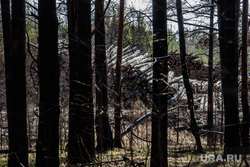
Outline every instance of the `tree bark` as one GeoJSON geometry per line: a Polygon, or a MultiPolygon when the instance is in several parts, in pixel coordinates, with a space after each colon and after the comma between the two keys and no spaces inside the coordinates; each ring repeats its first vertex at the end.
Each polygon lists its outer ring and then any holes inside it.
{"type": "MultiPolygon", "coordinates": [[[[209,59],[208,84],[208,116],[207,120],[208,124],[208,129],[210,129],[210,131],[213,127],[213,47],[214,39],[213,41],[214,35],[214,31],[213,33],[214,25],[214,0],[211,0],[210,13],[210,21],[209,38],[209,59]]],[[[214,137],[213,133],[208,133],[207,138],[207,142],[208,146],[210,146],[214,145],[214,137]]]]}
{"type": "Polygon", "coordinates": [[[242,93],[241,91],[242,99],[243,118],[242,125],[242,144],[244,151],[244,153],[249,153],[249,114],[248,95],[248,51],[248,0],[243,0],[243,4],[242,29],[242,93]]]}
{"type": "Polygon", "coordinates": [[[123,147],[121,145],[121,131],[120,124],[121,120],[120,116],[121,108],[121,70],[122,58],[123,40],[123,32],[124,24],[123,26],[124,18],[124,0],[120,0],[120,5],[119,22],[118,41],[117,55],[116,66],[115,85],[114,91],[115,91],[114,99],[115,117],[115,131],[114,146],[119,148],[123,147]]]}
{"type": "Polygon", "coordinates": [[[96,87],[97,85],[96,92],[96,120],[97,146],[97,150],[102,152],[112,148],[113,147],[112,134],[111,129],[109,123],[109,119],[107,113],[108,108],[107,89],[107,74],[106,53],[105,35],[104,18],[104,0],[96,0],[95,5],[95,11],[96,9],[95,18],[95,25],[96,29],[95,36],[95,67],[96,87]]]}
{"type": "Polygon", "coordinates": [[[38,167],[54,167],[59,166],[59,115],[60,111],[59,106],[59,68],[58,45],[58,23],[56,13],[56,1],[46,0],[39,0],[38,2],[39,40],[38,38],[39,46],[38,64],[39,74],[40,96],[39,110],[40,109],[39,119],[38,136],[37,144],[36,165],[38,167]]]}
{"type": "Polygon", "coordinates": [[[9,167],[28,166],[28,142],[27,138],[26,105],[26,86],[25,63],[25,0],[12,0],[12,25],[10,19],[10,1],[5,0],[1,2],[3,30],[4,40],[5,62],[6,91],[7,101],[8,128],[9,138],[9,156],[8,165],[9,167]]]}
{"type": "Polygon", "coordinates": [[[224,100],[225,116],[225,131],[224,144],[225,142],[224,153],[227,154],[233,154],[241,152],[240,143],[239,121],[238,102],[238,51],[238,28],[239,6],[239,0],[218,0],[219,31],[220,51],[221,64],[222,86],[223,96],[224,100]]]}
{"type": "Polygon", "coordinates": [[[92,82],[91,51],[91,17],[90,19],[91,11],[91,0],[85,0],[77,1],[69,0],[67,3],[73,5],[68,7],[69,11],[69,15],[71,15],[69,25],[69,33],[74,33],[69,35],[69,37],[76,36],[71,39],[77,41],[75,42],[70,41],[70,50],[70,95],[69,118],[69,160],[71,164],[83,163],[87,163],[93,161],[95,155],[94,140],[94,130],[93,107],[92,82]],[[73,3],[76,3],[76,7],[74,7],[73,3]]]}
{"type": "Polygon", "coordinates": [[[153,69],[153,102],[152,107],[153,105],[152,112],[152,139],[151,158],[151,162],[150,167],[164,167],[168,166],[167,153],[167,109],[168,105],[167,100],[168,88],[167,81],[168,71],[167,58],[168,52],[167,47],[168,49],[167,42],[167,22],[166,9],[167,7],[166,0],[154,0],[153,3],[153,56],[154,60],[153,69]]]}
{"type": "Polygon", "coordinates": [[[185,41],[183,17],[182,11],[182,7],[181,0],[176,0],[177,13],[179,32],[180,49],[181,63],[182,67],[182,71],[183,79],[187,94],[188,106],[188,107],[190,111],[191,120],[190,122],[190,126],[192,133],[195,138],[197,147],[197,152],[200,153],[202,152],[202,147],[199,134],[197,124],[194,115],[194,102],[192,89],[190,84],[188,75],[187,70],[185,59],[186,55],[186,48],[185,41]]]}

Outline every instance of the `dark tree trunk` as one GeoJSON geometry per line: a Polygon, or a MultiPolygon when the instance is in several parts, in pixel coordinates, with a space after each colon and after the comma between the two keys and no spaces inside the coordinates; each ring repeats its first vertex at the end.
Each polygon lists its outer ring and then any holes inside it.
{"type": "Polygon", "coordinates": [[[25,0],[12,0],[12,26],[10,20],[10,1],[7,0],[1,1],[2,11],[2,16],[4,40],[5,58],[6,78],[6,87],[7,105],[9,141],[9,155],[8,166],[11,167],[28,166],[28,145],[27,136],[26,113],[26,91],[25,58],[25,0]]]}
{"type": "Polygon", "coordinates": [[[69,115],[69,140],[68,147],[69,151],[68,153],[69,163],[72,164],[76,164],[77,162],[81,162],[80,151],[78,148],[77,139],[76,134],[79,132],[75,131],[78,129],[74,129],[78,125],[74,125],[75,122],[77,118],[78,117],[74,115],[77,114],[77,110],[80,110],[80,106],[79,106],[73,102],[77,101],[75,99],[77,94],[76,88],[77,90],[76,83],[71,81],[76,79],[76,66],[75,68],[76,63],[75,58],[76,60],[77,40],[76,32],[77,30],[77,15],[76,11],[77,7],[77,0],[69,0],[67,1],[68,13],[68,29],[69,47],[70,67],[70,94],[69,115]],[[79,155],[78,157],[76,156],[79,155]]]}
{"type": "Polygon", "coordinates": [[[152,139],[151,158],[151,162],[150,167],[164,167],[168,166],[167,153],[167,109],[168,103],[167,105],[167,100],[168,95],[167,94],[168,90],[167,79],[168,74],[167,57],[168,53],[167,52],[167,37],[166,6],[167,8],[166,0],[153,0],[153,41],[154,39],[153,46],[153,56],[154,60],[153,71],[153,93],[152,126],[152,139]]]}
{"type": "MultiPolygon", "coordinates": [[[[10,0],[1,1],[1,6],[2,22],[2,26],[4,42],[4,48],[5,62],[7,63],[10,55],[11,47],[11,28],[10,11],[10,0]]],[[[6,67],[6,76],[8,72],[6,67]]]]}
{"type": "Polygon", "coordinates": [[[225,146],[224,148],[225,154],[230,154],[239,153],[240,149],[239,119],[238,106],[238,46],[238,30],[239,0],[218,0],[219,31],[220,51],[221,62],[222,80],[222,88],[224,100],[225,116],[225,135],[224,140],[225,146]]]}
{"type": "Polygon", "coordinates": [[[242,106],[243,112],[242,131],[242,145],[245,153],[249,153],[249,114],[248,95],[248,0],[243,0],[243,10],[242,33],[242,93],[241,91],[242,97],[242,106]]]}
{"type": "Polygon", "coordinates": [[[185,59],[186,53],[186,48],[184,32],[184,24],[183,20],[182,7],[181,0],[176,0],[177,13],[179,32],[180,50],[181,61],[182,67],[182,72],[184,83],[186,89],[187,95],[188,104],[188,108],[190,111],[191,120],[190,122],[190,126],[192,133],[195,138],[197,147],[197,152],[200,153],[202,152],[202,147],[199,134],[197,124],[194,115],[194,102],[192,89],[190,84],[189,81],[185,59]]]}
{"type": "Polygon", "coordinates": [[[115,131],[114,146],[119,148],[123,147],[121,145],[121,131],[120,124],[121,120],[120,116],[121,108],[121,71],[122,57],[123,39],[123,32],[124,24],[123,26],[124,20],[124,0],[120,0],[120,5],[119,22],[118,41],[117,55],[116,66],[115,85],[115,90],[114,88],[115,94],[114,99],[115,117],[115,131]]]}
{"type": "Polygon", "coordinates": [[[96,87],[97,85],[96,92],[96,121],[97,127],[96,125],[97,141],[97,150],[102,152],[107,150],[113,147],[112,134],[107,113],[108,108],[107,91],[107,77],[106,50],[105,37],[104,16],[104,0],[96,0],[95,5],[95,11],[96,9],[95,17],[95,25],[96,29],[95,36],[95,67],[96,87]]]}
{"type": "Polygon", "coordinates": [[[37,143],[36,166],[39,167],[54,167],[59,166],[59,157],[58,153],[59,149],[59,115],[60,111],[59,106],[59,69],[58,46],[58,23],[56,13],[56,1],[48,0],[39,0],[38,2],[39,40],[39,53],[38,62],[39,74],[40,96],[39,110],[40,109],[39,119],[38,138],[37,143]]]}
{"type": "Polygon", "coordinates": [[[92,79],[91,56],[91,20],[90,16],[91,12],[91,0],[83,0],[75,2],[76,1],[69,0],[68,3],[70,6],[68,7],[69,11],[69,35],[71,44],[70,45],[70,97],[69,120],[69,159],[71,164],[82,163],[87,163],[93,161],[95,153],[94,144],[94,127],[93,110],[92,79]],[[74,5],[76,2],[76,6],[74,5]],[[76,43],[74,40],[76,39],[76,43]],[[76,38],[74,36],[75,34],[76,38]]]}
{"type": "MultiPolygon", "coordinates": [[[[214,0],[211,0],[210,13],[210,21],[209,38],[209,61],[208,78],[208,118],[207,116],[208,128],[210,130],[212,130],[213,126],[213,47],[214,39],[213,41],[214,35],[213,29],[214,27],[214,0]]],[[[208,133],[207,138],[207,142],[208,146],[210,146],[214,145],[214,137],[213,133],[208,133]]]]}

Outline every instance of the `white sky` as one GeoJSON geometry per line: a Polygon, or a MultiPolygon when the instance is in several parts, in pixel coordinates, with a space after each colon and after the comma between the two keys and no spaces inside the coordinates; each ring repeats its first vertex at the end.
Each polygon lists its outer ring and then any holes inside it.
{"type": "Polygon", "coordinates": [[[137,10],[142,10],[146,8],[146,7],[151,5],[152,4],[152,0],[124,0],[126,1],[126,5],[128,6],[132,5],[131,6],[133,5],[137,10]]]}
{"type": "MultiPolygon", "coordinates": [[[[152,5],[152,0],[125,0],[126,5],[128,6],[132,4],[133,4],[136,9],[139,10],[139,9],[142,10],[146,8],[148,6],[152,5]]],[[[199,3],[198,0],[187,0],[185,1],[189,2],[190,5],[195,5],[193,4],[199,3]]]]}

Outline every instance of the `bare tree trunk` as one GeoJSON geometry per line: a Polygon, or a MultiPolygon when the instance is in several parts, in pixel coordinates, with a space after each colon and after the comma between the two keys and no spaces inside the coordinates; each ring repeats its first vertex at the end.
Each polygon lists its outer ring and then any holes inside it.
{"type": "Polygon", "coordinates": [[[167,63],[168,61],[167,57],[168,53],[167,38],[167,22],[166,9],[167,7],[166,0],[153,0],[153,56],[154,60],[153,69],[153,92],[152,125],[152,139],[151,158],[151,162],[150,167],[164,167],[168,166],[167,145],[167,116],[167,112],[168,102],[167,104],[168,88],[167,80],[168,74],[168,67],[167,63]]]}
{"type": "Polygon", "coordinates": [[[94,139],[93,97],[92,92],[92,83],[91,50],[91,0],[84,0],[78,1],[70,0],[68,1],[69,17],[70,21],[69,22],[69,30],[69,35],[71,44],[70,45],[70,66],[70,95],[69,118],[69,160],[71,164],[83,163],[87,163],[93,161],[95,156],[94,139]]]}
{"type": "MultiPolygon", "coordinates": [[[[6,0],[4,1],[5,0],[1,1],[1,6],[2,22],[2,26],[4,42],[4,48],[5,62],[8,62],[8,59],[10,55],[11,47],[11,28],[10,11],[10,0],[6,0]]],[[[7,72],[7,69],[6,67],[6,71],[7,72]]],[[[6,75],[8,74],[6,73],[6,75]]]]}
{"type": "Polygon", "coordinates": [[[74,72],[75,74],[76,69],[74,69],[76,64],[75,59],[76,59],[77,39],[76,33],[77,31],[77,15],[76,11],[77,7],[77,0],[69,0],[67,1],[68,13],[68,32],[69,44],[70,70],[70,94],[69,115],[69,142],[68,146],[69,150],[68,153],[69,163],[72,164],[80,163],[81,162],[79,150],[78,151],[77,139],[75,135],[76,131],[74,123],[75,120],[77,118],[73,117],[75,119],[72,121],[71,122],[72,117],[70,115],[72,112],[73,116],[77,113],[76,112],[75,110],[77,106],[74,106],[75,98],[76,91],[74,87],[75,83],[71,81],[76,79],[74,72]],[[79,155],[78,157],[76,156],[79,155]]]}
{"type": "Polygon", "coordinates": [[[9,155],[8,166],[11,167],[28,166],[28,148],[26,114],[26,86],[25,63],[25,0],[12,0],[12,25],[10,19],[10,0],[2,0],[1,3],[2,16],[3,30],[4,40],[5,62],[6,91],[7,101],[8,128],[9,138],[9,155]]]}
{"type": "Polygon", "coordinates": [[[112,134],[111,129],[109,123],[109,119],[107,113],[108,108],[107,85],[107,74],[106,53],[105,35],[104,18],[104,0],[96,0],[95,5],[95,11],[96,9],[95,18],[95,25],[96,29],[95,36],[95,56],[96,86],[97,86],[96,91],[96,121],[97,127],[96,125],[97,141],[97,150],[102,152],[107,150],[113,147],[112,134]]]}
{"type": "Polygon", "coordinates": [[[40,110],[39,119],[38,138],[37,143],[36,166],[39,167],[55,167],[59,166],[59,116],[60,112],[59,105],[59,68],[58,45],[58,23],[56,13],[56,0],[38,0],[38,11],[39,19],[38,17],[39,25],[39,53],[38,62],[39,74],[40,96],[40,101],[39,108],[40,110]]]}
{"type": "Polygon", "coordinates": [[[248,0],[243,0],[243,10],[242,33],[242,93],[241,91],[242,97],[242,106],[243,112],[242,131],[242,145],[245,153],[249,153],[249,114],[248,95],[248,0]]]}
{"type": "MultiPolygon", "coordinates": [[[[209,39],[209,60],[208,85],[208,117],[207,115],[208,128],[210,131],[213,127],[213,46],[214,40],[213,42],[214,35],[213,31],[214,25],[214,0],[211,0],[210,13],[210,22],[209,39]]],[[[207,138],[207,142],[208,146],[210,146],[214,145],[214,134],[212,133],[208,133],[207,138]]]]}
{"type": "Polygon", "coordinates": [[[224,144],[225,142],[224,153],[227,154],[233,154],[241,152],[240,139],[239,123],[238,100],[238,57],[239,53],[238,48],[238,28],[239,6],[239,0],[218,0],[219,32],[220,48],[221,60],[222,82],[222,88],[224,100],[225,116],[225,129],[224,144]]]}
{"type": "Polygon", "coordinates": [[[120,125],[121,117],[120,119],[121,105],[121,71],[122,57],[123,39],[123,32],[124,24],[123,26],[124,18],[124,1],[126,0],[120,0],[120,7],[119,22],[118,41],[117,55],[116,66],[115,85],[115,94],[114,99],[115,117],[115,131],[114,146],[119,148],[123,147],[121,145],[121,132],[120,125]]]}
{"type": "Polygon", "coordinates": [[[197,147],[197,152],[200,153],[202,152],[202,147],[199,134],[197,124],[194,115],[194,102],[192,89],[190,84],[189,81],[185,59],[186,53],[186,49],[184,31],[183,20],[182,7],[181,0],[176,0],[177,13],[179,32],[180,48],[180,52],[182,68],[182,72],[184,83],[186,89],[188,102],[188,107],[190,111],[191,120],[190,125],[191,131],[195,138],[197,147]]]}

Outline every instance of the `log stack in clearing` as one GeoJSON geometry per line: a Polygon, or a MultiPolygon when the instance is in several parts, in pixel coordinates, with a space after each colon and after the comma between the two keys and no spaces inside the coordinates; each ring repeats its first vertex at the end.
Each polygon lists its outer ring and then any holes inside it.
{"type": "MultiPolygon", "coordinates": [[[[143,102],[145,106],[150,107],[151,103],[152,86],[153,72],[153,58],[152,54],[147,53],[143,53],[135,47],[129,46],[123,49],[123,53],[121,71],[122,85],[121,89],[122,97],[122,102],[125,108],[130,108],[134,101],[139,100],[143,102]]],[[[186,60],[188,71],[190,79],[207,80],[208,66],[203,63],[202,61],[198,60],[198,56],[191,55],[187,55],[186,60]]],[[[115,70],[117,47],[112,45],[107,51],[108,79],[108,85],[110,104],[113,104],[114,92],[114,84],[115,70]]],[[[181,66],[180,57],[177,52],[170,52],[168,56],[169,71],[172,71],[174,75],[173,77],[177,77],[181,76],[181,66]]],[[[176,92],[175,88],[170,87],[170,91],[169,98],[176,92]]]]}

